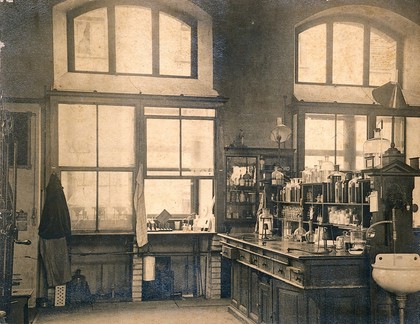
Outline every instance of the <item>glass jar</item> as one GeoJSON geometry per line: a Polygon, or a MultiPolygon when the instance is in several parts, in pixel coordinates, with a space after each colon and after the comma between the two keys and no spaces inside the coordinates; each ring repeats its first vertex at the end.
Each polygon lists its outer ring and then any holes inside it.
{"type": "Polygon", "coordinates": [[[329,161],[329,156],[325,156],[324,162],[323,160],[321,163],[320,169],[321,171],[321,182],[326,182],[330,174],[334,172],[334,166],[333,162],[329,161]]]}
{"type": "Polygon", "coordinates": [[[305,166],[305,168],[302,172],[302,183],[309,183],[313,182],[311,180],[312,173],[308,166],[305,166]]]}
{"type": "Polygon", "coordinates": [[[382,156],[386,150],[390,147],[390,141],[382,137],[380,131],[382,130],[377,127],[374,131],[374,137],[366,141],[363,146],[363,152],[365,160],[365,168],[372,168],[381,167],[382,163],[382,156]]]}

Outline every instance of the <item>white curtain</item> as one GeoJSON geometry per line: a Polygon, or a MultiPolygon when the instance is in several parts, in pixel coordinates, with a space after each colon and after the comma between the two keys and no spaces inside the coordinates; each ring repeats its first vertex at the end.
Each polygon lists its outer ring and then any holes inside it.
{"type": "Polygon", "coordinates": [[[140,165],[136,179],[136,186],[134,196],[134,205],[136,216],[136,238],[138,247],[141,247],[148,243],[147,230],[147,219],[145,207],[144,190],[143,167],[143,165],[140,165]]]}

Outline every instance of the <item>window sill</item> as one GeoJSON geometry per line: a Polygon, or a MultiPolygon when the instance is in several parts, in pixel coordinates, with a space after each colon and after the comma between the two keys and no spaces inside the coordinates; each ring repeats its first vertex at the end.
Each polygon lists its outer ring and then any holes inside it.
{"type": "Polygon", "coordinates": [[[109,231],[94,232],[90,231],[73,231],[72,234],[72,236],[100,236],[111,235],[115,236],[120,235],[125,235],[130,236],[130,235],[134,236],[135,234],[134,232],[128,231],[125,232],[109,231]]]}

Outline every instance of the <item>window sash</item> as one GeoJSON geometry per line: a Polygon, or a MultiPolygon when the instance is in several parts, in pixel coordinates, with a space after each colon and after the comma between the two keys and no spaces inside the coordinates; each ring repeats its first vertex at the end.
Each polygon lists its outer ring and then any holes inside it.
{"type": "Polygon", "coordinates": [[[57,151],[58,166],[61,171],[62,182],[68,202],[73,231],[101,231],[134,232],[133,203],[133,177],[135,165],[135,139],[136,133],[135,124],[135,107],[122,105],[77,104],[65,103],[57,103],[57,132],[58,136],[57,151]]]}

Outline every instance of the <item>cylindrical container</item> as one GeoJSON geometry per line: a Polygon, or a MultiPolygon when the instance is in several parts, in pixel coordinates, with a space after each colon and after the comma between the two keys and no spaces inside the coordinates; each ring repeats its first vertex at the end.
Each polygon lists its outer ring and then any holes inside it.
{"type": "Polygon", "coordinates": [[[143,259],[143,280],[146,281],[151,281],[155,280],[155,257],[153,256],[144,256],[143,259]]]}

